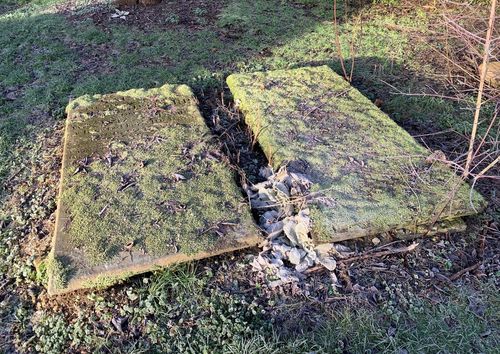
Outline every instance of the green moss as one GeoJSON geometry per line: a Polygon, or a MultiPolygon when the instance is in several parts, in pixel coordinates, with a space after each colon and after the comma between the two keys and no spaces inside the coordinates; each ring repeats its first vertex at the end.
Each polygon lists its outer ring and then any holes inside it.
{"type": "Polygon", "coordinates": [[[318,242],[329,241],[333,235],[363,235],[385,231],[395,228],[406,228],[427,223],[438,213],[441,220],[474,213],[471,203],[479,210],[484,202],[479,194],[474,192],[469,203],[469,187],[444,165],[438,162],[428,163],[425,159],[431,154],[358,91],[326,66],[313,68],[306,68],[229,76],[227,82],[245,117],[274,168],[295,161],[305,161],[308,167],[307,172],[315,184],[312,191],[317,195],[328,199],[328,203],[313,201],[311,213],[314,224],[313,233],[318,242]],[[452,202],[448,204],[450,191],[457,188],[452,202]]]}
{"type": "Polygon", "coordinates": [[[83,288],[87,288],[104,289],[111,286],[118,284],[135,274],[132,272],[124,272],[124,273],[117,275],[112,276],[108,275],[99,275],[92,279],[83,282],[82,285],[83,288]]]}
{"type": "Polygon", "coordinates": [[[45,286],[48,284],[48,267],[47,262],[49,260],[44,259],[39,262],[35,264],[36,272],[36,282],[42,285],[45,286]]]}
{"type": "Polygon", "coordinates": [[[55,256],[52,252],[47,259],[46,264],[47,271],[52,282],[52,286],[56,289],[61,289],[65,287],[67,283],[70,274],[70,270],[67,263],[65,262],[63,257],[55,256]]]}
{"type": "MultiPolygon", "coordinates": [[[[196,107],[196,100],[187,86],[167,85],[153,90],[132,90],[115,94],[80,98],[69,104],[64,160],[63,187],[59,204],[61,220],[70,220],[59,233],[57,247],[73,258],[78,258],[82,273],[89,269],[103,270],[121,263],[131,265],[179,253],[190,255],[200,252],[216,253],[223,248],[237,245],[241,237],[255,234],[252,217],[231,171],[212,142],[209,130],[196,107]]],[[[109,283],[106,277],[99,280],[104,285],[109,283]]]]}

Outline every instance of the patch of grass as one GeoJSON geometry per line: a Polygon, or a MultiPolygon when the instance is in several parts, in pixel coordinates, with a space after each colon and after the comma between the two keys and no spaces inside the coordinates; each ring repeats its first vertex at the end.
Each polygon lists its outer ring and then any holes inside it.
{"type": "Polygon", "coordinates": [[[324,324],[310,332],[291,338],[284,338],[272,333],[262,336],[255,336],[244,341],[238,342],[227,348],[227,352],[232,353],[240,352],[249,353],[255,352],[274,353],[302,353],[306,351],[313,351],[321,353],[364,353],[368,352],[387,353],[406,352],[410,353],[433,352],[453,353],[464,352],[475,352],[494,353],[500,341],[498,327],[500,318],[495,308],[500,298],[494,290],[486,290],[486,295],[473,291],[462,289],[462,292],[455,291],[446,303],[433,304],[426,300],[414,298],[412,306],[400,314],[398,320],[392,320],[384,315],[382,311],[374,309],[348,307],[330,314],[330,318],[325,320],[324,324]]]}
{"type": "MultiPolygon", "coordinates": [[[[10,172],[13,147],[21,137],[31,137],[35,129],[32,124],[51,117],[62,117],[65,104],[70,98],[86,94],[106,93],[137,87],[151,87],[166,83],[187,83],[197,91],[222,87],[224,76],[235,71],[249,71],[297,66],[307,62],[327,62],[336,67],[335,52],[332,46],[332,25],[310,16],[307,10],[281,1],[258,1],[251,4],[241,0],[228,0],[221,12],[215,28],[211,24],[195,32],[181,25],[173,29],[144,32],[133,27],[110,23],[106,31],[87,20],[70,23],[61,15],[50,11],[41,14],[42,6],[25,8],[0,16],[0,33],[6,33],[0,39],[1,54],[4,60],[0,63],[1,90],[11,89],[16,99],[1,102],[0,109],[3,118],[0,122],[0,179],[6,177],[10,172]],[[262,50],[271,52],[272,56],[260,56],[262,50]],[[132,43],[135,50],[129,50],[132,43]]],[[[384,27],[387,22],[400,22],[406,20],[387,17],[376,17],[368,23],[363,24],[365,33],[360,38],[358,55],[362,57],[395,58],[401,61],[407,42],[404,36],[384,27]]],[[[343,51],[348,54],[348,38],[354,26],[347,22],[341,26],[343,51]]],[[[315,8],[322,8],[323,2],[313,4],[315,8]]],[[[167,13],[164,21],[170,21],[167,13]]]]}
{"type": "MultiPolygon", "coordinates": [[[[391,353],[400,351],[417,352],[472,352],[493,353],[500,343],[498,306],[500,299],[493,281],[473,291],[469,286],[454,290],[438,302],[420,298],[412,293],[402,292],[391,285],[386,289],[387,295],[377,307],[359,305],[332,307],[315,303],[317,314],[321,314],[321,320],[316,326],[297,329],[297,333],[282,335],[287,332],[282,322],[272,319],[279,307],[283,310],[286,306],[259,301],[251,295],[233,293],[212,287],[210,271],[200,271],[192,264],[186,264],[157,272],[151,277],[143,279],[145,287],[130,287],[124,290],[129,300],[119,305],[108,299],[91,294],[88,298],[95,302],[96,315],[100,320],[109,323],[113,317],[128,318],[128,331],[144,325],[143,334],[138,340],[121,342],[120,350],[125,351],[137,348],[147,351],[159,352],[282,353],[301,353],[313,351],[320,353],[362,353],[366,352],[391,353]]],[[[88,319],[82,318],[69,322],[60,315],[54,315],[41,311],[32,319],[37,345],[50,353],[66,348],[94,350],[112,346],[111,337],[103,338],[92,327],[88,319]]],[[[293,317],[295,312],[291,311],[288,316],[293,317]]]]}
{"type": "Polygon", "coordinates": [[[38,15],[27,9],[4,15],[0,17],[0,33],[5,34],[0,37],[1,55],[3,59],[0,63],[0,75],[2,79],[0,85],[0,91],[9,91],[14,97],[13,101],[0,98],[0,169],[0,186],[13,167],[13,154],[16,146],[21,145],[24,140],[28,143],[38,129],[40,124],[44,122],[50,117],[61,117],[64,105],[71,90],[71,83],[68,79],[76,71],[75,56],[63,41],[66,36],[65,22],[62,17],[50,15],[38,15]]]}
{"type": "Polygon", "coordinates": [[[63,315],[40,311],[36,312],[30,319],[33,329],[33,337],[36,350],[45,353],[59,353],[68,349],[98,351],[113,347],[110,337],[102,338],[91,323],[97,317],[111,325],[112,318],[127,318],[128,325],[124,326],[124,330],[144,326],[145,335],[138,339],[123,342],[121,348],[114,348],[122,352],[134,352],[134,348],[149,352],[190,353],[221,352],[225,347],[250,338],[260,332],[266,333],[271,326],[264,321],[265,312],[262,306],[243,296],[225,293],[219,290],[207,287],[209,276],[199,272],[191,265],[184,265],[156,273],[148,282],[149,288],[136,289],[130,288],[125,291],[129,300],[128,304],[117,305],[105,298],[94,294],[88,296],[89,300],[94,303],[95,313],[93,318],[78,317],[69,321],[63,315]],[[119,312],[114,311],[118,306],[119,312]]]}
{"type": "MultiPolygon", "coordinates": [[[[433,124],[439,129],[451,129],[463,135],[469,135],[472,128],[472,118],[475,103],[472,100],[463,102],[456,102],[444,98],[428,96],[413,96],[397,95],[388,101],[385,108],[394,120],[402,124],[433,124]],[[400,108],[405,106],[405,111],[400,108]]],[[[484,104],[481,110],[480,121],[478,128],[478,133],[480,137],[484,135],[494,111],[494,104],[484,104]]]]}
{"type": "Polygon", "coordinates": [[[380,4],[394,6],[400,5],[401,1],[402,0],[373,0],[371,1],[375,4],[380,4]]]}
{"type": "Polygon", "coordinates": [[[50,254],[47,263],[47,272],[50,274],[51,280],[56,288],[64,288],[67,284],[70,273],[69,265],[67,263],[66,259],[62,257],[57,256],[50,254]]]}
{"type": "Polygon", "coordinates": [[[54,2],[54,0],[3,0],[1,5],[14,6],[37,5],[40,6],[45,6],[54,2]]]}

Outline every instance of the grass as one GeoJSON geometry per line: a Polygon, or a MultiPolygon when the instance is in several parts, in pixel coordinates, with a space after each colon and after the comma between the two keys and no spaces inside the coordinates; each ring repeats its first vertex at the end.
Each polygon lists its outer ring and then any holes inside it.
{"type": "MultiPolygon", "coordinates": [[[[0,17],[0,33],[8,34],[0,39],[2,62],[0,66],[1,90],[14,90],[18,100],[1,102],[0,178],[5,179],[12,167],[10,159],[12,149],[18,140],[33,133],[32,123],[52,117],[62,117],[64,107],[70,98],[86,94],[106,93],[138,87],[154,87],[166,82],[190,84],[195,90],[221,88],[224,76],[235,71],[249,71],[299,66],[305,63],[327,62],[336,68],[336,62],[332,53],[332,27],[324,15],[319,18],[311,17],[306,10],[281,1],[260,1],[250,4],[240,0],[228,0],[215,23],[195,31],[180,26],[164,31],[143,31],[110,20],[106,31],[92,23],[87,17],[70,24],[63,16],[52,11],[42,11],[44,2],[36,2],[40,6],[26,7],[0,17]],[[258,54],[267,49],[273,54],[267,57],[258,54]],[[217,31],[230,38],[223,41],[217,31]]],[[[388,23],[408,23],[411,17],[398,19],[394,16],[383,16],[372,19],[366,26],[358,48],[359,66],[371,66],[370,62],[380,62],[385,67],[396,61],[405,61],[408,39],[384,27],[388,23]]],[[[346,23],[341,27],[344,53],[348,53],[348,36],[354,24],[346,23]]],[[[417,26],[422,21],[417,18],[417,26]]]]}
{"type": "MultiPolygon", "coordinates": [[[[5,179],[12,169],[12,150],[19,140],[32,135],[40,122],[52,117],[59,118],[63,116],[63,108],[70,98],[86,94],[106,93],[138,87],[153,87],[166,83],[187,83],[196,90],[221,88],[225,76],[231,72],[294,67],[310,63],[326,63],[338,69],[331,40],[333,31],[326,12],[328,2],[322,2],[314,8],[323,9],[320,16],[312,16],[307,9],[279,1],[258,1],[252,4],[239,0],[226,0],[215,24],[211,23],[195,31],[182,26],[147,32],[110,20],[106,30],[96,25],[87,17],[71,24],[60,14],[44,10],[54,1],[38,1],[31,7],[25,7],[2,15],[0,19],[0,33],[6,33],[0,40],[2,61],[0,65],[1,91],[14,91],[15,101],[1,99],[0,112],[0,180],[5,179]],[[264,51],[269,51],[268,55],[260,55],[264,51]]],[[[404,35],[388,28],[389,23],[420,28],[426,24],[425,14],[417,11],[417,16],[380,15],[363,22],[363,31],[357,42],[355,77],[362,77],[372,91],[374,82],[380,91],[388,91],[378,79],[390,80],[406,70],[400,65],[411,64],[412,48],[408,46],[410,39],[404,35]],[[385,68],[384,75],[374,71],[374,67],[385,68]]],[[[395,116],[405,114],[401,102],[426,102],[427,98],[410,98],[395,95],[386,103],[395,116]]],[[[343,53],[348,57],[350,35],[357,25],[355,21],[345,21],[340,28],[343,53]]],[[[463,129],[463,120],[446,120],[446,125],[463,129]]],[[[413,86],[419,81],[415,78],[404,86],[413,86]]],[[[449,102],[438,103],[448,111],[449,102]]],[[[88,5],[80,7],[79,11],[90,11],[88,5]]],[[[461,112],[460,107],[451,107],[452,112],[461,112]]],[[[367,91],[369,98],[374,93],[367,91]]]]}
{"type": "MultiPolygon", "coordinates": [[[[412,353],[475,353],[493,353],[500,342],[500,337],[497,329],[500,319],[496,310],[500,299],[489,283],[480,291],[453,291],[444,302],[434,303],[410,294],[402,295],[393,290],[388,293],[393,295],[376,307],[357,307],[330,308],[322,306],[322,321],[311,329],[301,329],[296,333],[285,335],[279,333],[280,326],[272,321],[272,313],[266,310],[269,304],[259,303],[250,296],[223,293],[219,290],[207,288],[212,274],[195,269],[192,265],[185,266],[163,271],[146,278],[148,287],[138,288],[131,287],[126,290],[127,300],[118,306],[102,297],[89,294],[97,321],[105,321],[117,316],[128,317],[128,329],[147,321],[146,337],[125,342],[119,350],[125,352],[136,350],[140,352],[169,352],[272,353],[304,353],[313,351],[320,353],[364,353],[368,352],[387,353],[407,352],[412,353]],[[407,302],[404,310],[393,305],[396,301],[407,302]]],[[[93,349],[99,352],[108,349],[114,352],[111,338],[100,338],[95,329],[81,318],[68,322],[59,314],[47,314],[35,319],[34,328],[38,350],[48,353],[56,353],[69,346],[93,349]]]]}
{"type": "MultiPolygon", "coordinates": [[[[36,128],[32,123],[43,121],[50,117],[61,118],[65,104],[70,98],[86,94],[106,93],[138,87],[154,87],[166,82],[186,83],[198,90],[210,87],[220,88],[224,76],[233,71],[275,68],[297,65],[304,61],[332,59],[328,37],[331,33],[330,25],[308,17],[303,9],[298,9],[279,1],[261,1],[251,5],[241,0],[232,0],[227,2],[219,17],[217,30],[224,31],[228,29],[241,37],[236,40],[222,41],[211,27],[195,31],[182,27],[164,31],[153,31],[148,33],[110,21],[107,32],[85,19],[71,24],[62,16],[56,13],[42,11],[44,2],[35,2],[40,6],[26,7],[0,17],[0,33],[6,33],[0,40],[2,63],[0,62],[1,90],[14,90],[17,99],[13,101],[2,100],[0,110],[2,117],[0,124],[0,180],[5,179],[13,167],[11,160],[13,148],[20,139],[31,136],[36,128]],[[274,52],[270,58],[259,58],[257,53],[269,47],[274,52]],[[267,16],[277,12],[281,16],[267,16]],[[137,48],[131,52],[130,44],[137,48]]],[[[388,53],[377,53],[384,57],[388,53]]],[[[376,54],[368,51],[367,56],[376,54]]]]}
{"type": "MultiPolygon", "coordinates": [[[[343,310],[331,305],[320,309],[321,324],[287,336],[275,298],[267,298],[263,289],[254,289],[246,295],[233,287],[235,279],[225,264],[216,264],[223,276],[182,268],[137,278],[118,290],[79,294],[66,299],[67,311],[61,311],[62,304],[46,300],[41,280],[36,277],[34,257],[44,255],[42,246],[48,244],[58,176],[58,149],[64,108],[70,99],[86,94],[102,94],[140,87],[157,87],[167,82],[190,84],[200,99],[205,99],[208,92],[222,92],[226,75],[234,72],[291,68],[306,65],[326,64],[339,72],[329,11],[331,1],[227,0],[221,1],[218,18],[210,18],[200,4],[195,27],[181,23],[182,13],[171,12],[164,14],[166,27],[148,26],[144,29],[103,16],[105,27],[93,23],[91,1],[75,1],[74,18],[66,17],[54,8],[63,0],[11,1],[0,4],[0,187],[0,223],[7,226],[0,227],[0,321],[0,351],[36,351],[50,353],[72,350],[99,352],[189,351],[264,352],[396,352],[403,348],[410,352],[494,352],[498,345],[498,297],[495,285],[490,283],[475,292],[463,288],[453,292],[437,305],[419,298],[406,301],[389,298],[376,306],[348,306],[343,310]],[[116,317],[128,317],[129,331],[123,336],[109,324],[116,317]],[[486,312],[478,314],[471,306],[472,299],[479,299],[486,312]],[[231,282],[215,288],[214,281],[221,278],[231,282]],[[34,294],[39,308],[32,303],[30,294],[34,294]]],[[[361,16],[363,30],[356,42],[357,47],[354,83],[369,99],[383,99],[383,108],[402,125],[451,127],[463,133],[469,127],[463,107],[442,99],[389,95],[386,81],[404,91],[421,92],[432,79],[428,75],[429,63],[416,55],[423,48],[414,45],[411,34],[393,29],[391,25],[426,29],[428,14],[416,8],[409,13],[390,12],[396,7],[373,6],[366,2],[354,9],[340,2],[340,30],[342,50],[349,62],[349,43],[353,29],[359,30],[357,15],[361,16]]],[[[311,305],[301,298],[301,308],[311,305]]]]}

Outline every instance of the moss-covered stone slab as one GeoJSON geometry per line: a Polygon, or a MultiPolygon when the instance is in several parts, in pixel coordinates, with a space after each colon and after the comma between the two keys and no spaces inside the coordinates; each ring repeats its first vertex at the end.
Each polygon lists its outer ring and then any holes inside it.
{"type": "Polygon", "coordinates": [[[49,294],[56,294],[82,288],[108,286],[126,277],[174,263],[216,255],[257,244],[260,238],[249,208],[231,170],[213,142],[212,137],[197,108],[196,100],[188,86],[166,85],[157,89],[120,92],[114,94],[81,97],[68,105],[61,183],[52,252],[48,263],[49,275],[49,294]]]}
{"type": "Polygon", "coordinates": [[[483,207],[484,201],[478,193],[474,192],[447,166],[439,161],[439,154],[434,158],[429,150],[423,147],[364,96],[328,67],[322,66],[277,71],[230,75],[227,80],[230,90],[272,166],[276,169],[285,164],[296,171],[304,173],[312,180],[313,201],[311,205],[312,235],[316,243],[344,240],[397,229],[416,230],[436,220],[444,220],[472,214],[483,207]],[[450,190],[456,190],[451,201],[450,190]]]}

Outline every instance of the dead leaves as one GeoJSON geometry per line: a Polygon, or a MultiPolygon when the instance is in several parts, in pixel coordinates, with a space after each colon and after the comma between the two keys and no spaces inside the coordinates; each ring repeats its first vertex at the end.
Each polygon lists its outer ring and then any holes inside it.
{"type": "Polygon", "coordinates": [[[89,167],[92,161],[92,159],[88,157],[86,157],[82,159],[77,161],[77,166],[73,174],[73,175],[77,175],[77,174],[82,172],[84,173],[88,173],[89,171],[89,167]]]}
{"type": "Polygon", "coordinates": [[[237,223],[228,222],[224,221],[221,221],[199,232],[199,236],[209,233],[209,232],[214,233],[218,236],[221,237],[225,236],[229,231],[238,225],[237,223]]]}

